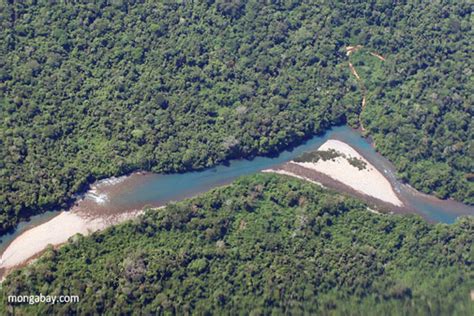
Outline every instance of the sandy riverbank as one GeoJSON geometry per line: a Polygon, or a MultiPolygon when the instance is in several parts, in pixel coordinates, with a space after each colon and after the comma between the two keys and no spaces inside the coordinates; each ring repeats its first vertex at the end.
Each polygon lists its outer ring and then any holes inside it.
{"type": "Polygon", "coordinates": [[[333,150],[344,155],[335,158],[326,160],[320,159],[315,162],[290,162],[302,167],[319,172],[328,176],[335,180],[340,182],[363,194],[400,207],[404,205],[393,189],[390,183],[380,171],[379,171],[355,150],[345,143],[337,140],[328,140],[317,150],[324,151],[333,150]],[[349,158],[355,158],[365,163],[365,168],[361,170],[349,162],[349,158]]]}
{"type": "MultiPolygon", "coordinates": [[[[135,217],[144,212],[142,211],[132,211],[127,213],[123,213],[113,217],[98,217],[90,218],[83,215],[78,211],[62,212],[57,216],[47,222],[26,231],[15,239],[8,246],[2,255],[0,265],[0,271],[4,272],[16,267],[24,265],[31,259],[39,254],[49,245],[57,246],[65,243],[71,237],[77,234],[89,235],[94,232],[135,217]]],[[[7,273],[2,273],[2,278],[7,273]]]]}
{"type": "MultiPolygon", "coordinates": [[[[261,171],[264,173],[272,173],[290,176],[296,178],[301,179],[320,186],[323,188],[326,188],[323,184],[308,177],[303,176],[299,175],[296,173],[281,169],[266,169],[261,171]]],[[[379,212],[367,206],[367,210],[372,213],[377,214],[383,214],[379,212]]]]}
{"type": "Polygon", "coordinates": [[[43,223],[26,230],[14,238],[4,249],[0,256],[0,281],[12,270],[24,266],[37,257],[50,245],[57,247],[67,242],[69,238],[77,234],[87,235],[135,217],[142,213],[143,205],[126,204],[121,206],[114,205],[112,202],[122,195],[130,185],[135,184],[144,178],[139,172],[129,176],[113,177],[98,181],[85,193],[77,196],[77,201],[69,211],[60,212],[54,217],[43,223]]]}
{"type": "Polygon", "coordinates": [[[91,231],[95,231],[104,227],[104,223],[100,220],[87,220],[72,212],[62,212],[51,220],[43,224],[26,231],[12,242],[7,248],[2,255],[0,268],[10,268],[22,263],[44,249],[48,244],[57,245],[66,242],[68,238],[78,233],[87,234],[91,231]]]}
{"type": "Polygon", "coordinates": [[[360,199],[366,202],[370,211],[386,214],[388,213],[393,214],[405,214],[413,212],[405,205],[401,207],[385,202],[362,193],[320,172],[311,169],[305,168],[297,164],[290,162],[286,163],[268,170],[265,172],[270,172],[290,176],[321,185],[325,188],[330,190],[334,190],[334,192],[346,194],[360,199]]]}

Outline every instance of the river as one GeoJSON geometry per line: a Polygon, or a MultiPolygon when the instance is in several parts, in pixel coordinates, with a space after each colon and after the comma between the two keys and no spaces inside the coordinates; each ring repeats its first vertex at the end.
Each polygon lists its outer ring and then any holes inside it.
{"type": "MultiPolygon", "coordinates": [[[[92,185],[90,190],[78,201],[71,211],[92,218],[99,218],[119,216],[128,212],[141,209],[146,206],[158,207],[168,203],[190,197],[228,183],[240,176],[252,174],[262,170],[274,167],[291,160],[304,152],[316,149],[329,139],[337,139],[345,142],[355,149],[385,175],[408,208],[421,215],[428,220],[434,222],[453,223],[459,215],[474,215],[474,208],[451,200],[440,200],[434,197],[419,193],[407,185],[399,182],[396,178],[394,167],[389,161],[376,152],[368,140],[362,137],[359,132],[346,126],[339,126],[331,129],[321,136],[315,136],[295,148],[281,152],[277,157],[257,157],[251,160],[233,160],[226,164],[201,171],[171,174],[135,173],[127,177],[113,178],[100,181],[92,185]]],[[[14,233],[2,237],[0,248],[2,255],[10,243],[26,231],[50,220],[60,212],[49,212],[34,217],[28,222],[21,223],[14,233]]]]}

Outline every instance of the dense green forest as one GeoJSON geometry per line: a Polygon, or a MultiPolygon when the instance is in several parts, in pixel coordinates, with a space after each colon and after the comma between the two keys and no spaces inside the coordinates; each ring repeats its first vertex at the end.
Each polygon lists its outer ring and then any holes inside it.
{"type": "Polygon", "coordinates": [[[454,224],[428,224],[421,217],[413,215],[398,216],[373,214],[361,202],[298,179],[266,174],[242,177],[231,185],[219,188],[198,197],[171,205],[162,210],[150,210],[142,217],[88,237],[74,236],[70,243],[56,250],[50,248],[37,262],[10,275],[1,285],[2,315],[14,308],[5,304],[6,295],[79,295],[80,304],[60,304],[14,305],[17,314],[103,314],[157,313],[184,314],[190,312],[220,314],[310,314],[391,315],[473,315],[474,305],[470,300],[470,290],[474,288],[473,251],[474,222],[472,217],[461,218],[454,224]]]}
{"type": "Polygon", "coordinates": [[[350,73],[344,46],[358,44],[382,54],[387,60],[374,71],[380,75],[368,76],[371,98],[362,116],[368,134],[373,136],[380,151],[396,164],[402,178],[420,190],[474,204],[472,113],[473,109],[472,52],[472,5],[467,1],[394,2],[390,1],[320,1],[242,1],[236,0],[178,1],[51,1],[6,1],[0,7],[0,235],[23,218],[54,208],[65,207],[75,195],[96,179],[143,169],[158,172],[174,172],[207,167],[231,158],[273,153],[336,124],[358,126],[361,109],[360,86],[350,73]]]}

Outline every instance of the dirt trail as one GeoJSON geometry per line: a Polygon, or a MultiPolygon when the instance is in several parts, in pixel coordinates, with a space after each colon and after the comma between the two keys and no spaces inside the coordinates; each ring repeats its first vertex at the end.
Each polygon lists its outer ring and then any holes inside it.
{"type": "Polygon", "coordinates": [[[360,83],[362,91],[362,99],[361,110],[359,114],[359,124],[362,131],[365,131],[361,118],[361,116],[365,108],[366,104],[366,89],[364,84],[361,78],[354,67],[351,62],[349,62],[349,66],[351,70],[351,72],[356,78],[359,83],[360,83]]]}
{"type": "Polygon", "coordinates": [[[353,75],[360,81],[361,79],[357,72],[355,68],[352,64],[352,63],[349,62],[349,66],[353,75]]]}
{"type": "Polygon", "coordinates": [[[370,52],[371,55],[375,57],[376,57],[382,61],[385,61],[385,58],[379,54],[375,52],[370,52]]]}
{"type": "Polygon", "coordinates": [[[364,46],[360,45],[357,45],[355,46],[346,46],[346,56],[351,56],[349,55],[353,52],[355,52],[364,46]]]}
{"type": "MultiPolygon", "coordinates": [[[[362,131],[366,131],[363,125],[361,117],[366,106],[366,88],[362,79],[357,72],[356,68],[355,68],[351,62],[349,62],[349,67],[351,71],[351,72],[356,78],[359,83],[360,83],[362,91],[362,97],[361,110],[359,114],[359,121],[360,127],[362,131]]],[[[353,52],[355,52],[363,47],[362,45],[358,45],[354,46],[346,46],[346,55],[349,56],[353,52]]],[[[381,55],[375,52],[370,52],[370,56],[371,55],[377,58],[382,61],[385,61],[385,58],[381,55]]]]}

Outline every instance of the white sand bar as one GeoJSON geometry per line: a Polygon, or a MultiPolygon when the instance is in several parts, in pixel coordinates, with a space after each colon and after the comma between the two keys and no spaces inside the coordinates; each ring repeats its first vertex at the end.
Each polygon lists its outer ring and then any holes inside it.
{"type": "Polygon", "coordinates": [[[138,210],[120,214],[110,217],[103,217],[89,218],[79,215],[75,210],[67,212],[62,212],[57,216],[46,222],[30,229],[26,231],[13,240],[2,254],[0,262],[0,268],[10,268],[21,265],[42,251],[49,245],[57,246],[67,242],[69,238],[77,234],[88,235],[91,233],[136,217],[144,213],[142,210],[138,210]]]}
{"type": "Polygon", "coordinates": [[[100,220],[87,220],[72,212],[62,212],[51,220],[43,224],[26,231],[15,239],[2,254],[0,268],[11,268],[24,262],[45,249],[47,245],[58,245],[64,243],[72,236],[78,233],[86,235],[90,232],[98,230],[104,227],[104,223],[100,220]]]}
{"type": "Polygon", "coordinates": [[[332,149],[345,155],[332,159],[326,160],[320,159],[316,162],[291,162],[303,167],[317,171],[326,175],[352,188],[361,193],[398,206],[404,205],[397,196],[388,180],[371,164],[355,150],[346,143],[336,140],[328,140],[317,150],[324,151],[332,149]],[[356,158],[366,163],[366,168],[361,170],[350,164],[347,158],[356,158]]]}

